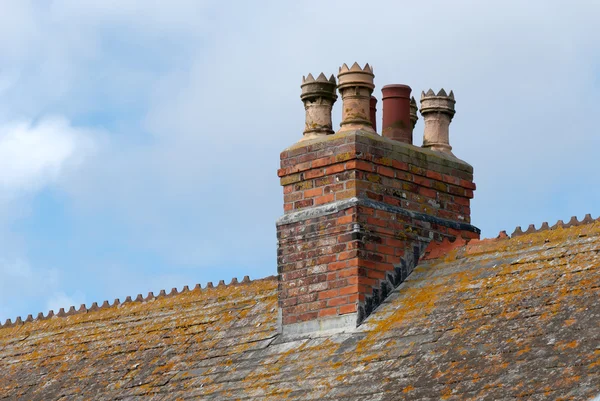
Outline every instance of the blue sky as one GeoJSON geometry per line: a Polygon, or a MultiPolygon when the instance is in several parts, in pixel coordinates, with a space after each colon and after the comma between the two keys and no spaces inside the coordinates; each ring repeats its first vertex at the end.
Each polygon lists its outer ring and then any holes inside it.
{"type": "MultiPolygon", "coordinates": [[[[304,118],[299,86],[303,74],[334,73],[342,63],[367,62],[374,66],[377,97],[384,84],[410,84],[415,94],[430,87],[455,90],[458,110],[450,129],[454,154],[473,165],[478,186],[472,206],[472,221],[489,237],[518,226],[600,214],[599,135],[596,118],[600,95],[600,34],[596,19],[600,9],[596,1],[427,1],[332,1],[328,2],[226,1],[57,0],[53,1],[2,0],[0,9],[0,319],[143,293],[248,275],[257,278],[276,273],[275,219],[282,213],[282,195],[276,174],[280,151],[300,139],[304,118]]],[[[415,130],[416,144],[420,143],[423,128],[420,120],[415,130]]],[[[339,101],[334,110],[334,124],[340,123],[339,101]]]]}

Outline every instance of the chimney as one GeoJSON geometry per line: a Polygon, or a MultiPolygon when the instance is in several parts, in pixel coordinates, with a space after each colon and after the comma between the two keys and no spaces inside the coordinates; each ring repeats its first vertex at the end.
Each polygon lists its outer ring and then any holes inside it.
{"type": "MultiPolygon", "coordinates": [[[[360,324],[412,271],[429,242],[459,237],[467,239],[479,238],[479,230],[470,224],[470,203],[475,187],[472,167],[447,152],[437,141],[427,149],[377,135],[374,131],[369,116],[370,95],[373,89],[373,70],[367,65],[363,70],[355,63],[350,69],[344,65],[340,70],[339,87],[343,102],[342,128],[333,135],[316,135],[293,145],[281,152],[281,167],[278,173],[284,194],[284,215],[277,220],[280,329],[284,336],[292,337],[325,330],[350,330],[360,324]]],[[[411,125],[416,122],[416,105],[406,98],[402,100],[408,109],[403,117],[411,125]]],[[[426,101],[422,113],[426,123],[432,114],[426,101]]],[[[307,126],[311,126],[312,114],[307,113],[307,126]]],[[[325,116],[320,121],[329,121],[325,116]]]]}
{"type": "Polygon", "coordinates": [[[455,100],[452,90],[448,96],[443,88],[436,95],[430,88],[427,93],[422,92],[421,99],[421,114],[423,117],[425,126],[424,130],[423,147],[428,148],[435,151],[444,152],[452,155],[451,148],[449,141],[449,125],[455,113],[455,100]]]}
{"type": "Polygon", "coordinates": [[[387,85],[382,88],[383,114],[382,136],[398,141],[411,144],[413,143],[413,124],[411,120],[411,102],[410,98],[411,90],[410,86],[397,84],[399,85],[387,85]]]}

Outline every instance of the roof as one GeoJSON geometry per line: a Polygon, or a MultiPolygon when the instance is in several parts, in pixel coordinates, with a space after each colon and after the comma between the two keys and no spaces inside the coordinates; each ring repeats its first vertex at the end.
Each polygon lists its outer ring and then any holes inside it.
{"type": "Polygon", "coordinates": [[[414,271],[360,327],[347,332],[325,333],[294,339],[282,339],[277,333],[277,278],[272,278],[157,297],[79,313],[0,328],[0,399],[55,400],[171,400],[178,399],[229,400],[275,400],[290,399],[315,400],[470,399],[474,400],[527,399],[589,399],[600,392],[600,221],[586,224],[488,240],[433,246],[414,271]]]}

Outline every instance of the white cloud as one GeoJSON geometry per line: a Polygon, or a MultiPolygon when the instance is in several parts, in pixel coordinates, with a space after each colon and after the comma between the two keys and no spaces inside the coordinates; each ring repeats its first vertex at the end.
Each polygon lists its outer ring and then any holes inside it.
{"type": "Polygon", "coordinates": [[[0,123],[0,290],[1,317],[14,319],[18,314],[34,313],[26,306],[31,305],[38,310],[45,298],[58,291],[62,284],[62,270],[46,265],[33,266],[27,256],[28,242],[26,233],[13,230],[14,225],[29,215],[32,200],[40,190],[58,185],[70,174],[76,173],[78,168],[98,147],[103,135],[96,131],[74,127],[63,117],[48,117],[34,123],[28,121],[8,122],[0,123]]]}
{"type": "Polygon", "coordinates": [[[63,117],[45,119],[34,125],[28,122],[19,122],[0,125],[0,190],[5,194],[18,194],[28,191],[39,190],[44,186],[55,182],[67,167],[76,167],[92,149],[94,145],[93,138],[87,132],[73,128],[63,117]]]}

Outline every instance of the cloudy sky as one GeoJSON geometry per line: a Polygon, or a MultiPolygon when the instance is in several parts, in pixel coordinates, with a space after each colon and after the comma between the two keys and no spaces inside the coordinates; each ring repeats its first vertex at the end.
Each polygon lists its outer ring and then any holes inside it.
{"type": "MultiPolygon", "coordinates": [[[[0,0],[0,319],[130,295],[247,275],[257,278],[276,273],[275,219],[282,213],[282,196],[276,173],[280,151],[301,138],[304,114],[299,98],[301,77],[309,72],[333,74],[342,63],[367,62],[374,65],[377,97],[383,84],[408,83],[416,94],[431,87],[455,90],[458,111],[450,128],[454,153],[474,166],[477,185],[471,219],[488,237],[516,226],[600,213],[600,132],[596,126],[600,97],[600,3],[596,1],[509,0],[497,1],[305,1],[97,0],[0,0]]],[[[414,132],[419,144],[423,128],[421,122],[414,132]]],[[[339,101],[334,112],[334,123],[339,123],[339,101]]]]}

